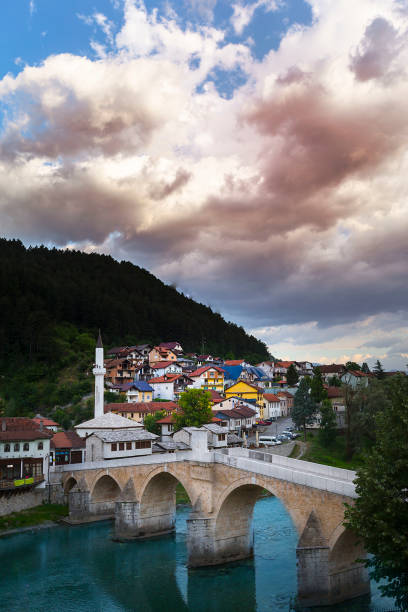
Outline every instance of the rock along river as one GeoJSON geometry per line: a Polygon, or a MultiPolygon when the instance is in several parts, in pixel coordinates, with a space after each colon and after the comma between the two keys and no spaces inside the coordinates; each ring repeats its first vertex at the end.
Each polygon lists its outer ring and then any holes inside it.
{"type": "MultiPolygon", "coordinates": [[[[225,566],[187,570],[185,541],[188,506],[177,509],[177,534],[156,539],[126,543],[116,543],[111,540],[112,525],[108,522],[76,527],[56,527],[0,538],[0,612],[186,612],[245,612],[292,611],[296,593],[296,560],[295,551],[297,536],[289,516],[278,498],[268,497],[258,501],[254,510],[255,554],[253,559],[225,566]]],[[[392,601],[381,598],[376,585],[372,584],[371,598],[362,598],[327,608],[317,608],[322,612],[358,612],[389,611],[395,609],[392,601]]]]}

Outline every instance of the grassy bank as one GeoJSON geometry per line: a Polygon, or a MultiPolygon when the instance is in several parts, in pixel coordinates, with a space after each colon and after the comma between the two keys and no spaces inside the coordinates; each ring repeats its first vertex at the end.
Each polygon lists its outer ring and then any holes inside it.
{"type": "Polygon", "coordinates": [[[357,454],[354,455],[351,460],[347,460],[346,455],[346,450],[345,437],[342,435],[338,435],[332,445],[327,448],[322,445],[317,432],[307,432],[307,450],[301,458],[303,460],[341,468],[355,470],[363,465],[364,461],[362,456],[357,454]]]}
{"type": "Polygon", "coordinates": [[[47,521],[58,521],[63,517],[68,515],[68,506],[55,504],[44,504],[36,507],[0,517],[0,532],[15,529],[39,525],[47,521]]]}

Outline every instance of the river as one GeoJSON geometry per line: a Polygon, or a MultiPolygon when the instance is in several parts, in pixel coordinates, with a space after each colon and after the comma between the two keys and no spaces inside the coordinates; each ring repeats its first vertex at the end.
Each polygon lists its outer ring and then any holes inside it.
{"type": "MultiPolygon", "coordinates": [[[[289,611],[296,594],[296,562],[295,551],[297,536],[290,518],[280,501],[272,496],[258,501],[254,510],[255,550],[254,559],[220,567],[186,570],[186,520],[190,508],[182,507],[177,510],[177,534],[156,539],[127,543],[116,543],[111,540],[112,525],[107,522],[75,527],[57,527],[13,535],[0,539],[0,612],[134,612],[246,612],[289,611]]],[[[380,597],[377,586],[373,583],[371,598],[361,598],[341,605],[317,609],[322,612],[364,612],[395,609],[391,601],[380,597]]]]}

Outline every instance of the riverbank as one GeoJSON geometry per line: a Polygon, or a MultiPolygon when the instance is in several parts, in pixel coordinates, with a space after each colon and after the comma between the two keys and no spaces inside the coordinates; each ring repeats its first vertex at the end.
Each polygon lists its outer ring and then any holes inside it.
{"type": "Polygon", "coordinates": [[[68,506],[56,504],[44,504],[32,508],[0,517],[0,536],[7,535],[11,533],[15,533],[33,528],[48,527],[54,525],[64,517],[68,515],[68,506]]]}
{"type": "Polygon", "coordinates": [[[330,447],[326,447],[321,444],[317,431],[315,432],[308,431],[306,443],[299,440],[299,447],[301,443],[304,447],[302,455],[295,451],[289,457],[294,458],[302,459],[302,460],[350,470],[356,470],[365,464],[363,456],[356,453],[349,461],[346,457],[346,447],[344,435],[339,434],[333,443],[330,447]]]}

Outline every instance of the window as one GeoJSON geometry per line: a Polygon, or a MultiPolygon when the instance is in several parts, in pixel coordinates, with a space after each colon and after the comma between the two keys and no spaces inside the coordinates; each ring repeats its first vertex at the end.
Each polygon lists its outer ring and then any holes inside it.
{"type": "Polygon", "coordinates": [[[151,447],[151,443],[150,440],[139,440],[137,441],[136,442],[136,449],[150,448],[151,447]]]}
{"type": "Polygon", "coordinates": [[[4,447],[4,452],[10,452],[10,444],[5,444],[4,447]]]}
{"type": "Polygon", "coordinates": [[[126,442],[126,450],[131,450],[132,448],[132,443],[130,442],[126,442]]]}
{"type": "Polygon", "coordinates": [[[29,451],[29,443],[25,442],[27,443],[24,443],[23,447],[23,451],[29,451]]]}
{"type": "Polygon", "coordinates": [[[39,442],[38,445],[38,450],[43,450],[43,442],[39,442]]]}
{"type": "Polygon", "coordinates": [[[111,451],[117,451],[117,445],[116,443],[112,443],[111,446],[111,451]]]}
{"type": "Polygon", "coordinates": [[[220,441],[224,441],[225,439],[225,434],[219,434],[218,436],[218,440],[220,441]]]}
{"type": "Polygon", "coordinates": [[[14,452],[16,452],[20,450],[20,445],[19,443],[15,443],[14,446],[14,452]]]}
{"type": "Polygon", "coordinates": [[[119,445],[119,451],[123,451],[124,449],[124,442],[120,442],[119,445]]]}

